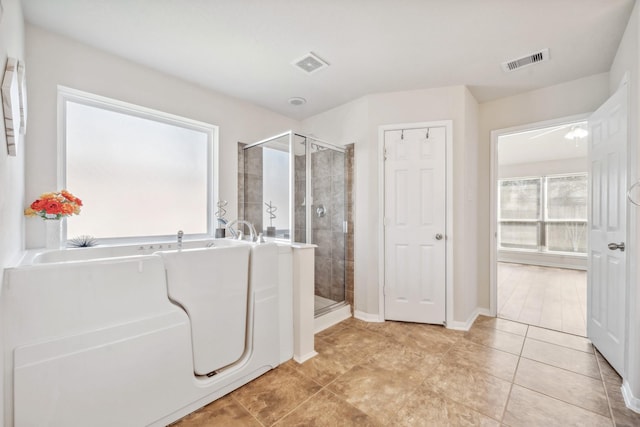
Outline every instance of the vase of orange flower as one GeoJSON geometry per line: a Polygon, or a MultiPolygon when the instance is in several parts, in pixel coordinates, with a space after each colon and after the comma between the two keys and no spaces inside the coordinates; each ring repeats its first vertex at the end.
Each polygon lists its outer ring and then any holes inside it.
{"type": "Polygon", "coordinates": [[[61,220],[66,217],[79,214],[82,206],[82,201],[66,190],[57,192],[44,193],[29,206],[24,212],[26,216],[34,217],[38,216],[44,219],[46,232],[46,249],[59,249],[62,241],[61,234],[61,220]]]}

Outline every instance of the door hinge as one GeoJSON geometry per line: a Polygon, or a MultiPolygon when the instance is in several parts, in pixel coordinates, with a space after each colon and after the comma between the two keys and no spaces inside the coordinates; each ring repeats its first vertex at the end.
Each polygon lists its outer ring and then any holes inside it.
{"type": "Polygon", "coordinates": [[[387,160],[388,156],[387,152],[387,148],[384,148],[383,157],[385,161],[387,160]]]}

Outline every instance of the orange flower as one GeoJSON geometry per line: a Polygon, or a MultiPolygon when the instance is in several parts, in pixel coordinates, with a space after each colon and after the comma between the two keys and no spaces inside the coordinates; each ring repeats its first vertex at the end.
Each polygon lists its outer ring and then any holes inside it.
{"type": "Polygon", "coordinates": [[[60,213],[64,215],[71,215],[75,213],[75,208],[73,204],[69,203],[62,203],[61,206],[61,211],[60,213]]]}
{"type": "Polygon", "coordinates": [[[59,214],[61,213],[62,205],[58,200],[54,199],[50,199],[46,201],[46,204],[44,208],[47,214],[59,214]]]}
{"type": "Polygon", "coordinates": [[[38,211],[43,210],[45,207],[46,202],[40,199],[36,199],[30,206],[32,210],[38,211]]]}

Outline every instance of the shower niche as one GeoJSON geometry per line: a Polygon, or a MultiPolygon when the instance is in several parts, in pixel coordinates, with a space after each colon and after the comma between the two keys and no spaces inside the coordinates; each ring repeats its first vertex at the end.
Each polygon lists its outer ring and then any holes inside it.
{"type": "Polygon", "coordinates": [[[349,237],[349,219],[352,172],[349,150],[311,137],[290,131],[255,143],[239,145],[239,174],[238,178],[239,196],[238,216],[254,224],[256,231],[269,239],[315,244],[315,316],[318,317],[353,304],[353,292],[346,287],[348,268],[353,266],[348,247],[353,241],[349,237]]]}

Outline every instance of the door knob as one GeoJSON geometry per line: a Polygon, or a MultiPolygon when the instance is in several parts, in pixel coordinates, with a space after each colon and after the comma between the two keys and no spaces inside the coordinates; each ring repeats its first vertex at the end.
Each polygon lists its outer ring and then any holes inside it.
{"type": "Polygon", "coordinates": [[[610,243],[608,244],[608,248],[611,250],[615,250],[619,249],[620,251],[624,252],[625,248],[625,244],[626,243],[622,242],[618,244],[616,243],[610,243]]]}
{"type": "Polygon", "coordinates": [[[437,240],[441,240],[443,237],[443,235],[439,233],[435,235],[435,239],[437,240]]]}

